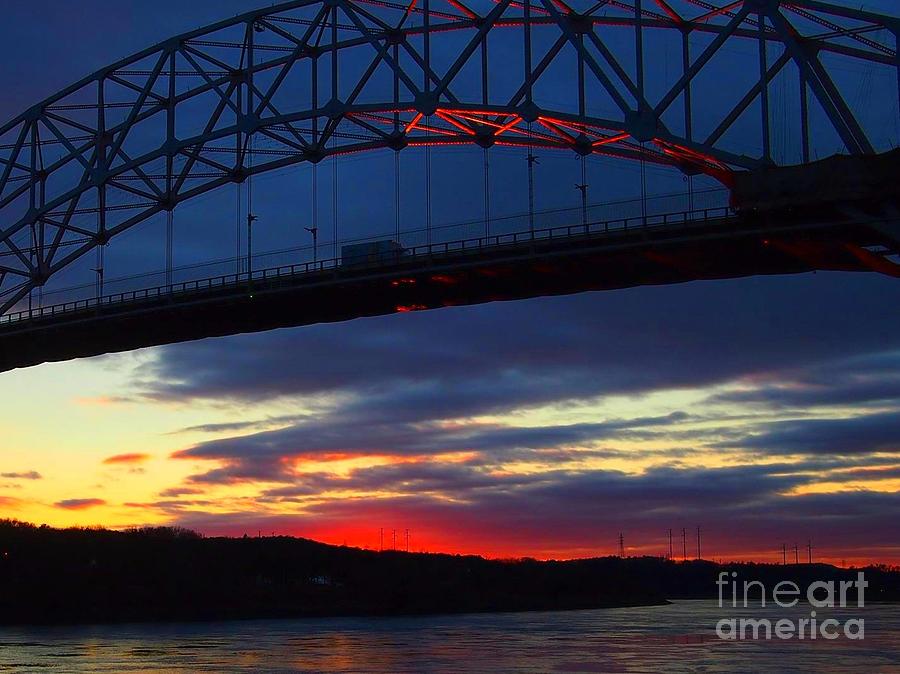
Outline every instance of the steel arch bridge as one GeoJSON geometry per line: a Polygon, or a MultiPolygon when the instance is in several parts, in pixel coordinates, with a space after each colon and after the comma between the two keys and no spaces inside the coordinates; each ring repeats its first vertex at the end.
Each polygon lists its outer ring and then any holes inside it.
{"type": "Polygon", "coordinates": [[[25,298],[92,251],[102,250],[118,235],[189,200],[268,171],[352,153],[436,145],[511,146],[558,149],[669,166],[688,175],[706,174],[730,186],[736,172],[810,162],[820,138],[832,138],[847,155],[873,155],[898,144],[897,134],[866,106],[848,102],[860,83],[847,74],[846,64],[859,64],[890,78],[889,106],[900,105],[900,18],[817,0],[614,0],[413,0],[408,4],[379,0],[291,0],[175,37],[101,70],[46,99],[0,127],[0,316],[20,306],[25,298]],[[772,89],[778,85],[792,102],[777,110],[772,89]],[[790,136],[790,148],[775,149],[775,133],[790,136]]]}

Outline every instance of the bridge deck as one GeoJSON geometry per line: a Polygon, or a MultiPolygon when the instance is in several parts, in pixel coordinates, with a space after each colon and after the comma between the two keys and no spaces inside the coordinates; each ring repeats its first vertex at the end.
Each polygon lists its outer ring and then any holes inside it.
{"type": "Polygon", "coordinates": [[[229,275],[23,311],[0,317],[0,371],[42,363],[211,337],[443,307],[586,291],[764,274],[796,273],[820,269],[871,271],[846,246],[864,247],[884,244],[876,229],[858,223],[810,221],[782,224],[739,216],[726,208],[508,234],[416,247],[393,263],[366,266],[344,265],[337,259],[255,271],[251,274],[229,275]]]}

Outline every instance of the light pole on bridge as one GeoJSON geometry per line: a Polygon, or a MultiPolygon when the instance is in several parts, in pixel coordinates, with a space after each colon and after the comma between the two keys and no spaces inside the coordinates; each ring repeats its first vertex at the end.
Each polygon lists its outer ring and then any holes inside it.
{"type": "Polygon", "coordinates": [[[318,231],[318,227],[314,226],[312,227],[304,227],[305,231],[309,232],[311,234],[313,242],[314,263],[317,263],[317,245],[318,231]]]}
{"type": "Polygon", "coordinates": [[[587,225],[587,192],[589,185],[585,183],[577,184],[576,183],[575,188],[581,192],[582,212],[582,225],[587,225]]]}
{"type": "Polygon", "coordinates": [[[104,288],[104,270],[102,266],[99,266],[93,269],[96,275],[96,291],[97,299],[100,300],[102,299],[104,288]]]}

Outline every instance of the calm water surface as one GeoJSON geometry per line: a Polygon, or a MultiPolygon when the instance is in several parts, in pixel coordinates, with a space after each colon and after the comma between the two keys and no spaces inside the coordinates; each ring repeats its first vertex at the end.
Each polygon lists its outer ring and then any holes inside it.
{"type": "Polygon", "coordinates": [[[808,608],[775,612],[758,609],[722,612],[713,601],[680,601],[671,606],[587,611],[370,619],[331,619],[184,624],[0,629],[0,671],[88,673],[287,672],[483,672],[487,673],[752,672],[857,672],[871,674],[900,672],[900,604],[820,612],[820,617],[865,618],[866,639],[862,642],[845,640],[724,642],[716,637],[714,626],[720,617],[808,616],[808,608]]]}

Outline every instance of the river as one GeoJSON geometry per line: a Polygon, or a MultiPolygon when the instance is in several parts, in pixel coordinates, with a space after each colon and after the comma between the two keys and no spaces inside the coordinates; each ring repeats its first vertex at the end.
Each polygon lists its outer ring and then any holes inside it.
{"type": "Polygon", "coordinates": [[[757,618],[809,617],[809,606],[792,609],[722,609],[713,601],[678,601],[668,606],[580,611],[387,618],[351,618],[69,627],[0,628],[0,671],[88,673],[289,672],[463,672],[506,673],[745,672],[858,672],[871,674],[900,672],[900,605],[871,605],[861,609],[819,610],[820,618],[865,619],[865,640],[794,640],[723,641],[717,637],[715,627],[720,618],[747,616],[757,618]]]}

